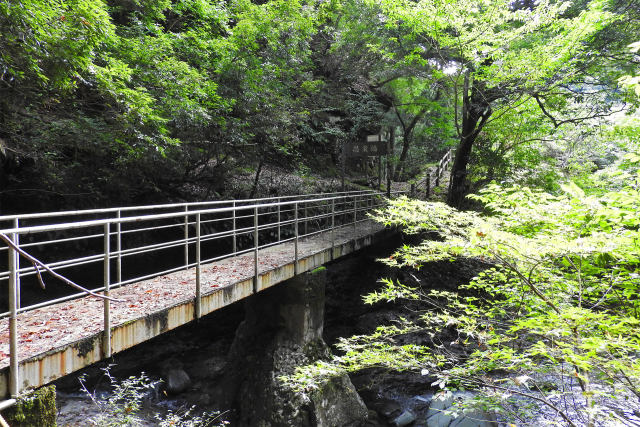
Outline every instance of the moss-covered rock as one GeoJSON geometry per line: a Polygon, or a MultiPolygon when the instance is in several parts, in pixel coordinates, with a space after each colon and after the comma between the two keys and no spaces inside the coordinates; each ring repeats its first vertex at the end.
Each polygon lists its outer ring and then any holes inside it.
{"type": "Polygon", "coordinates": [[[56,393],[55,386],[49,385],[38,389],[30,393],[20,397],[14,406],[4,411],[3,416],[11,427],[55,427],[57,411],[56,408],[56,393]]]}
{"type": "Polygon", "coordinates": [[[335,376],[327,381],[311,393],[310,399],[313,404],[313,413],[315,417],[315,422],[317,427],[331,427],[335,426],[352,427],[363,425],[368,417],[368,412],[367,408],[351,382],[347,374],[343,373],[335,376]]]}
{"type": "Polygon", "coordinates": [[[321,266],[314,269],[309,273],[312,274],[317,274],[321,273],[326,272],[326,268],[325,266],[321,266]]]}

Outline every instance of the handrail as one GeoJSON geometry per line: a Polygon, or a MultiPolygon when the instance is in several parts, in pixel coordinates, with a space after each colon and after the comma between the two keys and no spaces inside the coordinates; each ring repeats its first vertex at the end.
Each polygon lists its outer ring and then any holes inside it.
{"type": "Polygon", "coordinates": [[[439,186],[441,178],[448,166],[452,159],[452,154],[453,150],[451,147],[443,156],[439,161],[436,167],[434,183],[431,179],[431,171],[432,170],[428,169],[424,178],[415,184],[413,184],[411,188],[411,192],[412,196],[415,196],[415,189],[421,187],[423,183],[425,186],[425,191],[426,199],[430,198],[431,189],[439,186]],[[432,183],[434,184],[432,187],[432,183]]]}
{"type": "MultiPolygon", "coordinates": [[[[89,273],[97,275],[99,266],[104,278],[100,286],[86,286],[92,293],[102,292],[106,295],[115,288],[170,272],[196,267],[196,294],[195,309],[196,317],[200,317],[200,270],[202,264],[242,254],[253,253],[254,273],[254,293],[259,289],[258,260],[262,249],[286,242],[294,242],[294,269],[297,274],[299,258],[298,247],[299,239],[330,231],[333,248],[335,236],[334,230],[367,220],[367,213],[384,204],[384,194],[373,190],[354,191],[240,200],[182,203],[32,214],[0,216],[0,221],[12,221],[12,226],[1,230],[11,241],[0,249],[8,252],[7,270],[0,269],[0,282],[8,279],[9,311],[0,315],[0,319],[9,317],[10,329],[10,372],[9,393],[16,397],[20,389],[18,374],[18,315],[39,308],[80,297],[86,294],[80,293],[23,307],[20,300],[21,278],[25,279],[38,273],[35,266],[20,266],[18,248],[40,250],[46,245],[46,254],[65,254],[46,264],[53,270],[59,269],[90,268],[89,273]],[[181,247],[184,253],[182,263],[177,265],[168,264],[150,272],[133,272],[123,277],[123,261],[181,247]],[[28,219],[54,219],[62,217],[68,221],[26,226],[28,219]],[[216,240],[222,243],[207,248],[216,250],[204,257],[202,243],[216,240]],[[122,213],[152,211],[171,210],[167,212],[158,212],[128,216],[122,213]],[[79,219],[85,215],[98,215],[104,217],[93,219],[79,219]],[[97,244],[97,239],[102,239],[101,249],[97,244]],[[72,249],[64,245],[76,244],[72,249]]],[[[111,355],[111,336],[110,301],[103,298],[104,310],[103,346],[105,355],[111,355]]],[[[397,191],[393,195],[406,193],[397,191]]]]}
{"type": "Polygon", "coordinates": [[[4,215],[0,216],[0,221],[9,221],[15,219],[22,219],[45,218],[59,216],[82,215],[87,215],[103,213],[111,213],[132,211],[139,210],[151,210],[166,209],[178,207],[191,206],[214,205],[234,202],[258,202],[263,200],[303,198],[308,197],[348,194],[358,194],[370,192],[372,190],[354,190],[345,192],[319,193],[315,193],[302,195],[276,196],[261,198],[226,200],[222,200],[199,202],[190,202],[163,204],[129,206],[109,208],[80,210],[61,211],[38,213],[4,215]]]}
{"type": "MultiPolygon", "coordinates": [[[[259,208],[283,206],[291,204],[293,202],[278,202],[274,203],[246,205],[233,207],[186,211],[163,214],[147,215],[97,220],[93,220],[62,223],[47,225],[1,229],[0,233],[7,234],[17,233],[18,234],[28,234],[49,231],[58,231],[115,224],[120,224],[162,219],[175,218],[200,214],[221,213],[259,208]]],[[[307,203],[332,200],[331,198],[323,198],[319,199],[307,199],[301,200],[307,203]]]]}

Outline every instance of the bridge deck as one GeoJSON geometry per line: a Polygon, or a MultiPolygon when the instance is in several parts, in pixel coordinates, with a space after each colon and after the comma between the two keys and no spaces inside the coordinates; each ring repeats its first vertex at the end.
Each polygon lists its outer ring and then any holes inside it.
{"type": "MultiPolygon", "coordinates": [[[[94,297],[84,297],[27,312],[19,316],[20,381],[22,389],[42,385],[103,359],[105,354],[102,347],[103,327],[103,301],[94,297]]],[[[111,295],[126,302],[111,302],[112,330],[112,353],[124,350],[195,319],[195,269],[191,268],[131,284],[111,291],[111,295]]],[[[204,315],[251,295],[253,291],[253,253],[242,255],[203,265],[201,280],[202,291],[201,312],[204,315]]],[[[385,236],[383,227],[370,221],[363,221],[354,226],[346,226],[336,230],[333,236],[330,230],[299,240],[298,272],[302,273],[371,244],[385,236]]],[[[294,242],[288,242],[260,250],[258,292],[294,276],[294,242]]],[[[0,398],[8,396],[9,366],[9,340],[8,319],[0,322],[0,398]]]]}

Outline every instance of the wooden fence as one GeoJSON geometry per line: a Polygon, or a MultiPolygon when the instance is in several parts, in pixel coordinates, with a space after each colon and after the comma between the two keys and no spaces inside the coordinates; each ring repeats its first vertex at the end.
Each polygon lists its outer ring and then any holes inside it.
{"type": "Polygon", "coordinates": [[[444,173],[447,169],[452,160],[453,149],[449,149],[437,164],[435,171],[428,169],[425,178],[417,183],[411,185],[411,193],[412,197],[417,197],[417,189],[421,188],[424,184],[425,192],[425,199],[429,199],[433,188],[438,187],[444,173]]]}

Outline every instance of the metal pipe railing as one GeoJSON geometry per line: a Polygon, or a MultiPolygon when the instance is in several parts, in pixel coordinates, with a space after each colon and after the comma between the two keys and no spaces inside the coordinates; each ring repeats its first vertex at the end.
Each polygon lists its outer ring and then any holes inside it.
{"type": "MultiPolygon", "coordinates": [[[[31,226],[16,228],[12,228],[0,230],[0,233],[10,233],[29,234],[53,231],[73,230],[95,226],[102,226],[107,223],[112,224],[123,223],[138,223],[144,221],[181,218],[188,214],[186,212],[173,212],[164,214],[133,216],[134,217],[111,218],[95,220],[88,220],[75,222],[59,223],[49,225],[31,226]]],[[[266,207],[273,207],[290,204],[291,202],[261,204],[254,204],[235,208],[233,207],[210,209],[206,209],[187,211],[191,216],[198,213],[205,214],[231,212],[235,210],[247,210],[252,209],[257,206],[261,208],[266,207]]],[[[320,198],[309,200],[315,202],[332,200],[330,198],[320,198]]]]}
{"type": "MultiPolygon", "coordinates": [[[[155,210],[177,208],[212,205],[219,205],[232,202],[234,200],[227,200],[223,201],[193,202],[165,204],[134,206],[96,209],[66,211],[39,213],[6,215],[0,216],[0,221],[7,221],[17,219],[27,219],[61,217],[67,218],[71,216],[113,213],[118,211],[125,212],[149,210],[155,210]]],[[[326,197],[336,195],[364,193],[371,192],[371,190],[353,190],[355,191],[324,193],[314,193],[306,195],[299,195],[272,197],[245,199],[237,200],[237,202],[252,203],[256,204],[262,201],[282,199],[301,199],[320,196],[326,197]]]]}
{"type": "MultiPolygon", "coordinates": [[[[295,275],[299,273],[300,239],[331,231],[331,258],[336,242],[336,229],[366,221],[366,213],[383,204],[383,194],[372,191],[353,191],[348,192],[242,200],[186,203],[20,215],[1,216],[0,221],[10,221],[11,227],[0,231],[8,236],[17,247],[41,250],[46,246],[46,253],[65,254],[64,245],[83,243],[85,247],[100,236],[103,240],[101,253],[90,253],[49,262],[48,266],[53,269],[67,269],[102,262],[103,277],[102,286],[90,290],[108,295],[112,290],[125,285],[181,270],[195,268],[195,318],[201,317],[201,281],[203,264],[230,257],[253,253],[253,288],[256,293],[260,287],[259,263],[261,250],[284,242],[293,242],[295,275]],[[131,277],[123,276],[123,261],[131,257],[144,256],[183,246],[183,262],[171,268],[131,277]],[[203,243],[218,241],[230,246],[230,251],[218,245],[206,247],[219,252],[203,258],[203,243]],[[57,217],[77,219],[73,221],[28,225],[28,221],[50,219],[57,217]],[[203,233],[203,227],[214,227],[216,223],[224,230],[203,233]],[[111,281],[112,265],[115,260],[115,281],[111,281]],[[85,219],[89,215],[101,215],[103,218],[85,219]],[[28,237],[20,244],[20,235],[28,237]],[[142,216],[139,212],[154,212],[142,216]],[[176,238],[180,228],[182,236],[176,238]],[[164,239],[158,232],[165,232],[164,239]]],[[[25,307],[20,306],[20,279],[35,275],[37,271],[33,266],[20,267],[17,250],[5,245],[0,250],[8,250],[7,271],[0,271],[0,281],[8,279],[9,311],[0,314],[0,318],[9,317],[10,331],[10,367],[9,392],[13,398],[20,392],[18,373],[18,314],[79,297],[85,293],[79,293],[25,307]]],[[[111,357],[111,319],[110,300],[103,299],[103,357],[111,357]]]]}
{"type": "MultiPolygon", "coordinates": [[[[103,276],[104,295],[108,297],[110,292],[110,224],[104,224],[104,253],[103,276]]],[[[103,299],[104,319],[104,332],[103,339],[104,357],[107,358],[111,357],[111,328],[110,305],[110,299],[103,299]]]]}
{"type": "Polygon", "coordinates": [[[254,207],[254,229],[253,233],[254,247],[254,268],[253,291],[254,293],[258,292],[258,281],[259,277],[258,268],[258,263],[259,241],[259,226],[258,207],[254,207]]]}
{"type": "Polygon", "coordinates": [[[195,308],[195,316],[198,320],[201,316],[201,215],[196,213],[196,285],[195,308]]]}
{"type": "MultiPolygon", "coordinates": [[[[57,269],[73,267],[101,261],[103,256],[102,254],[72,259],[48,265],[57,269]]],[[[182,240],[167,242],[164,247],[160,244],[149,247],[142,247],[124,250],[122,256],[128,256],[153,252],[156,249],[168,249],[177,247],[182,245],[182,240]]],[[[111,289],[157,276],[171,273],[185,268],[181,265],[180,267],[168,269],[141,276],[126,280],[120,280],[116,283],[111,283],[111,289]]],[[[26,312],[30,310],[44,307],[48,305],[67,301],[85,295],[82,293],[77,293],[71,295],[46,302],[19,309],[18,313],[26,312]]],[[[212,240],[229,236],[233,234],[234,236],[248,233],[252,230],[252,226],[239,229],[226,231],[209,235],[214,237],[203,237],[202,242],[212,240]]],[[[216,261],[250,252],[253,248],[240,251],[235,250],[231,253],[202,260],[203,263],[216,261]]],[[[332,227],[337,228],[344,227],[345,223],[336,224],[336,218],[341,215],[345,215],[351,210],[347,209],[339,210],[332,208],[332,227]]],[[[26,276],[35,274],[35,270],[33,267],[25,268],[19,270],[22,276],[26,276]]],[[[259,249],[279,243],[285,243],[295,240],[291,238],[284,239],[280,238],[278,242],[266,245],[261,245],[259,249]]],[[[293,224],[294,219],[279,222],[282,226],[293,224]]],[[[8,316],[10,312],[0,313],[0,318],[4,318],[8,316]]],[[[98,292],[105,290],[101,287],[92,290],[98,292]]],[[[335,207],[339,205],[334,199],[332,202],[335,207]]],[[[375,208],[383,205],[380,203],[373,207],[375,208]]],[[[193,267],[196,263],[190,263],[189,267],[193,267]]],[[[264,225],[260,227],[268,228],[269,225],[264,225]]],[[[5,272],[5,280],[9,274],[5,272]]],[[[195,240],[195,238],[190,238],[190,240],[195,240]]],[[[403,192],[395,192],[398,194],[403,192]]],[[[289,212],[293,212],[292,208],[289,212]]]]}
{"type": "Polygon", "coordinates": [[[298,268],[299,243],[299,229],[298,206],[297,201],[294,206],[294,219],[295,217],[294,228],[295,237],[294,244],[294,274],[296,275],[299,273],[298,268]]]}
{"type": "MultiPolygon", "coordinates": [[[[132,230],[122,231],[121,223],[145,220],[156,220],[160,217],[164,218],[177,216],[172,213],[145,217],[131,217],[123,218],[119,216],[114,219],[98,221],[92,221],[68,224],[55,224],[49,227],[48,230],[52,228],[58,229],[77,228],[81,225],[88,227],[100,223],[104,226],[104,222],[116,222],[117,228],[121,228],[119,232],[111,233],[116,235],[117,241],[116,245],[118,249],[115,253],[118,259],[117,264],[117,271],[118,283],[122,283],[122,257],[129,256],[152,252],[158,249],[168,249],[178,245],[184,244],[186,248],[196,240],[192,237],[186,237],[181,240],[166,241],[161,243],[122,250],[122,237],[124,233],[138,231],[132,230]]],[[[94,255],[83,257],[69,259],[52,263],[51,266],[55,268],[66,268],[95,262],[101,259],[101,255],[94,255]]],[[[336,198],[325,198],[313,200],[324,204],[325,202],[329,205],[329,199],[333,205],[334,215],[346,212],[347,198],[351,193],[346,193],[342,198],[342,203],[336,202],[336,198]],[[341,205],[345,206],[345,210],[336,210],[335,207],[341,205]]],[[[233,230],[204,236],[204,239],[208,240],[218,237],[223,237],[232,234],[235,240],[238,236],[250,230],[249,227],[238,229],[236,225],[233,230]]],[[[18,229],[16,231],[27,233],[43,232],[43,226],[37,226],[18,229]]],[[[226,208],[214,210],[214,212],[227,212],[231,210],[234,213],[237,221],[237,211],[246,207],[236,208],[237,209],[230,208],[226,208]]],[[[306,222],[321,220],[323,215],[306,216],[308,217],[301,219],[306,222]]],[[[18,271],[24,275],[28,275],[35,274],[35,268],[29,267],[18,271]]],[[[280,236],[279,240],[281,240],[281,227],[289,222],[280,220],[275,224],[280,230],[280,236]]],[[[160,226],[143,228],[142,230],[150,230],[159,229],[167,227],[165,224],[160,226]]],[[[279,202],[274,205],[282,211],[282,206],[291,202],[279,202]]],[[[272,223],[260,225],[260,230],[273,227],[272,223]]],[[[0,273],[0,279],[4,278],[8,276],[8,272],[0,273]]],[[[44,242],[37,242],[29,245],[36,245],[41,244],[44,242]]],[[[185,265],[189,265],[188,259],[185,258],[185,265]]],[[[237,253],[237,245],[235,249],[231,253],[237,253]]],[[[90,237],[99,236],[92,233],[90,237]]],[[[370,197],[377,196],[374,192],[370,197]]],[[[182,216],[189,217],[185,212],[182,216]]],[[[272,206],[275,204],[268,204],[264,206],[272,206]]],[[[71,239],[57,239],[66,241],[71,239]]],[[[191,223],[188,219],[186,222],[191,223]]],[[[264,215],[259,213],[260,216],[264,215]]]]}
{"type": "MultiPolygon", "coordinates": [[[[17,321],[18,311],[17,287],[18,277],[17,261],[18,255],[15,250],[10,249],[8,253],[8,261],[10,273],[8,290],[9,310],[10,314],[9,321],[10,347],[10,366],[9,393],[13,399],[18,396],[20,390],[19,383],[18,358],[19,358],[17,321]]],[[[13,242],[17,244],[17,234],[14,233],[9,236],[13,242]]]]}

